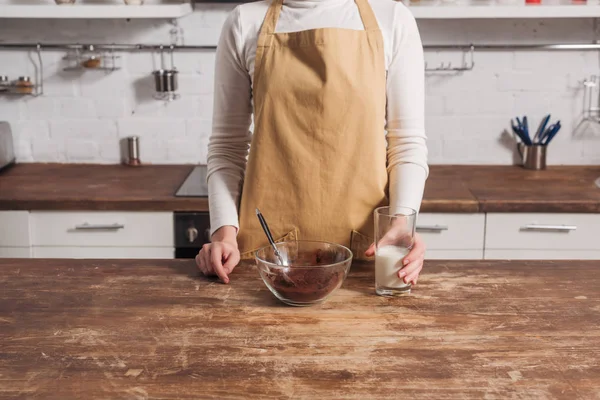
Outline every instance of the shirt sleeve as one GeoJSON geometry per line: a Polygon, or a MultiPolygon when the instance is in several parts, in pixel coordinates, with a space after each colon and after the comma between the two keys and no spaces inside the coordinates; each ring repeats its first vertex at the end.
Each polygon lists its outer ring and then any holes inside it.
{"type": "Polygon", "coordinates": [[[252,111],[251,82],[241,51],[242,35],[239,6],[229,16],[223,26],[216,53],[214,97],[213,125],[208,147],[208,172],[207,172],[211,226],[211,233],[223,226],[230,225],[239,229],[238,206],[251,138],[250,128],[252,111]]]}
{"type": "Polygon", "coordinates": [[[429,171],[427,163],[427,152],[424,119],[424,60],[423,47],[415,19],[406,7],[398,3],[395,10],[394,29],[392,40],[392,54],[387,77],[387,112],[386,124],[388,147],[387,151],[388,171],[390,183],[390,204],[391,208],[408,207],[418,211],[421,204],[425,184],[429,171]]]}

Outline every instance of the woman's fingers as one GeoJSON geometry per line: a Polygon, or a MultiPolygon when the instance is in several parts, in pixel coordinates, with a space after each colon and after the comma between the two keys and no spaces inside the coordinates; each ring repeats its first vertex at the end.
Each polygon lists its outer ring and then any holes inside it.
{"type": "Polygon", "coordinates": [[[366,257],[370,257],[374,256],[375,252],[375,249],[376,247],[374,242],[365,252],[365,255],[366,257]]]}
{"type": "Polygon", "coordinates": [[[423,266],[423,259],[419,259],[413,261],[399,271],[398,276],[406,283],[413,281],[419,274],[423,266]]]}
{"type": "Polygon", "coordinates": [[[411,250],[403,260],[403,265],[405,266],[413,261],[424,258],[426,248],[424,243],[419,234],[415,234],[414,244],[411,250]]]}
{"type": "Polygon", "coordinates": [[[222,263],[223,255],[223,246],[212,246],[210,253],[210,260],[211,266],[213,270],[216,274],[225,284],[229,283],[229,279],[225,271],[222,263]]]}
{"type": "Polygon", "coordinates": [[[205,275],[207,274],[206,267],[204,261],[204,256],[201,250],[195,258],[196,263],[200,271],[205,275]]]}
{"type": "Polygon", "coordinates": [[[240,261],[240,254],[238,250],[237,249],[233,249],[226,252],[225,255],[226,260],[223,264],[224,270],[225,270],[226,274],[230,274],[240,261]]]}

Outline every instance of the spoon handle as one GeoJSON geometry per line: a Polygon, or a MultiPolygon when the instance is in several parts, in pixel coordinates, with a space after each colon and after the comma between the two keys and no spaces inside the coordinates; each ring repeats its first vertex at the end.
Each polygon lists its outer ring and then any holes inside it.
{"type": "Polygon", "coordinates": [[[282,258],[281,257],[275,243],[269,228],[262,214],[259,210],[260,209],[256,208],[256,214],[258,218],[262,228],[266,235],[269,242],[273,248],[274,250],[275,255],[280,259],[282,258]]]}

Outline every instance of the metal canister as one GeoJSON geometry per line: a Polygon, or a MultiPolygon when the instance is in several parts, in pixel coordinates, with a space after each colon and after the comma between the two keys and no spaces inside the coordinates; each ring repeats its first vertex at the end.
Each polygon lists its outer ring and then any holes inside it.
{"type": "Polygon", "coordinates": [[[139,136],[131,136],[127,138],[128,159],[127,162],[128,165],[135,166],[141,165],[139,147],[139,136]]]}

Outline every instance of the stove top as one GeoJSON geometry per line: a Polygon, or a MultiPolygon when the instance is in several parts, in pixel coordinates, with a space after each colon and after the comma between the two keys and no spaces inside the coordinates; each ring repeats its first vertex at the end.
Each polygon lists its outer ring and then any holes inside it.
{"type": "Polygon", "coordinates": [[[202,165],[194,168],[177,191],[175,195],[177,197],[208,197],[207,174],[207,169],[206,165],[202,165]]]}

